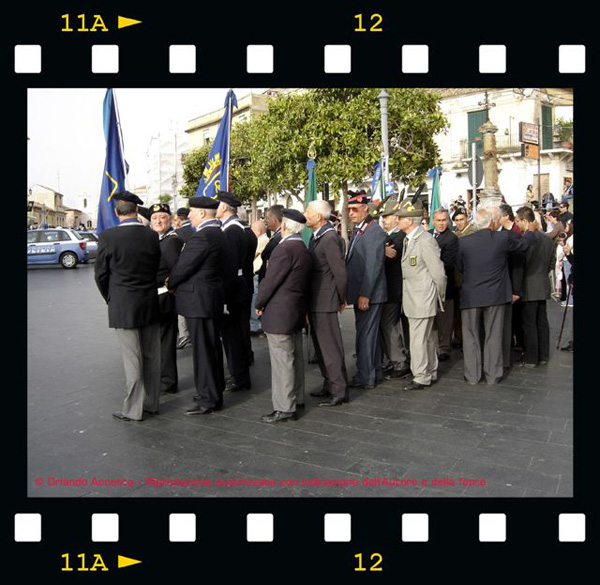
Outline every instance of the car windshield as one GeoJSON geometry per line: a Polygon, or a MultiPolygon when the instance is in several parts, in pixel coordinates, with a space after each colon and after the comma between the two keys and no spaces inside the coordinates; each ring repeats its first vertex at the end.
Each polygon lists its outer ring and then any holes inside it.
{"type": "Polygon", "coordinates": [[[81,234],[74,230],[70,230],[70,233],[75,235],[76,238],[80,240],[86,239],[81,235],[81,234]]]}

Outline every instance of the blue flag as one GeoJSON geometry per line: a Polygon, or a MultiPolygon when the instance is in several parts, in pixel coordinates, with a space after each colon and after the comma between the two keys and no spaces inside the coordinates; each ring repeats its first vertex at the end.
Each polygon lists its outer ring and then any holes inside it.
{"type": "Polygon", "coordinates": [[[230,140],[230,117],[232,108],[237,106],[237,100],[233,90],[229,90],[226,97],[225,104],[225,110],[216,136],[211,149],[209,157],[202,175],[199,182],[195,196],[215,198],[219,191],[227,191],[228,187],[227,183],[228,175],[230,140]]]}
{"type": "Polygon", "coordinates": [[[115,203],[112,197],[115,193],[125,190],[125,180],[126,172],[122,153],[116,106],[112,88],[108,89],[104,100],[103,109],[104,130],[106,143],[106,157],[98,209],[97,226],[98,235],[104,230],[116,226],[119,222],[115,213],[115,203]]]}
{"type": "Polygon", "coordinates": [[[382,170],[380,162],[376,161],[374,164],[374,172],[372,180],[371,199],[372,203],[377,204],[381,202],[382,198],[381,190],[382,184],[382,170]]]}
{"type": "Polygon", "coordinates": [[[440,177],[442,173],[442,167],[440,166],[432,169],[428,171],[428,176],[433,178],[432,192],[431,196],[431,200],[429,208],[429,212],[430,216],[429,221],[429,228],[432,229],[434,228],[433,220],[434,212],[441,207],[440,186],[440,177]]]}

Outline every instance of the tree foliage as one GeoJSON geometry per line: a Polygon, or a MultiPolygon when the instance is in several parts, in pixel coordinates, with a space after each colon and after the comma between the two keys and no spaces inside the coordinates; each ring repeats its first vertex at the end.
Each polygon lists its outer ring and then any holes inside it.
{"type": "MultiPolygon", "coordinates": [[[[375,88],[331,88],[310,90],[275,97],[270,100],[268,112],[247,122],[233,125],[231,142],[231,172],[233,191],[245,202],[265,197],[269,193],[292,194],[298,197],[307,179],[306,163],[311,142],[316,148],[316,171],[319,183],[328,182],[331,186],[331,194],[345,197],[349,184],[359,184],[371,177],[374,161],[380,160],[382,148],[379,94],[380,90],[375,88]]],[[[423,180],[428,170],[440,163],[439,152],[433,136],[447,129],[447,122],[439,107],[439,96],[426,89],[403,88],[388,90],[390,171],[393,180],[416,185],[423,180]]],[[[210,146],[205,146],[188,155],[184,167],[185,186],[180,193],[187,197],[193,196],[210,151],[210,146]]]]}

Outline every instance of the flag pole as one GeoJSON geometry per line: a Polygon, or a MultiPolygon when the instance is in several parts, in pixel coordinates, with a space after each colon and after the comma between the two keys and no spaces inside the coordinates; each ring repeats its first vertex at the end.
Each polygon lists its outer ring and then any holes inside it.
{"type": "Polygon", "coordinates": [[[231,139],[232,117],[232,97],[233,96],[229,95],[228,103],[229,115],[229,139],[227,145],[227,167],[226,182],[226,186],[225,190],[229,192],[230,168],[230,153],[231,139]]]}

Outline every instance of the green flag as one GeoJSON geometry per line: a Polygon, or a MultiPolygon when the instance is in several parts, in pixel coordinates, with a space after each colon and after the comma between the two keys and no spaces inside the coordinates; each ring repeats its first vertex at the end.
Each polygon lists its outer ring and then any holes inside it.
{"type": "Polygon", "coordinates": [[[435,211],[441,207],[440,190],[440,176],[442,171],[441,167],[436,167],[427,173],[433,177],[433,181],[431,201],[429,212],[430,215],[429,220],[429,228],[433,229],[434,226],[433,221],[433,216],[435,211]]]}
{"type": "MultiPolygon", "coordinates": [[[[309,159],[307,164],[308,176],[308,185],[305,196],[305,210],[309,203],[317,199],[317,182],[315,170],[316,165],[314,159],[309,159]]],[[[311,236],[312,236],[313,230],[307,227],[305,227],[302,232],[302,237],[307,247],[308,247],[311,236]]]]}

